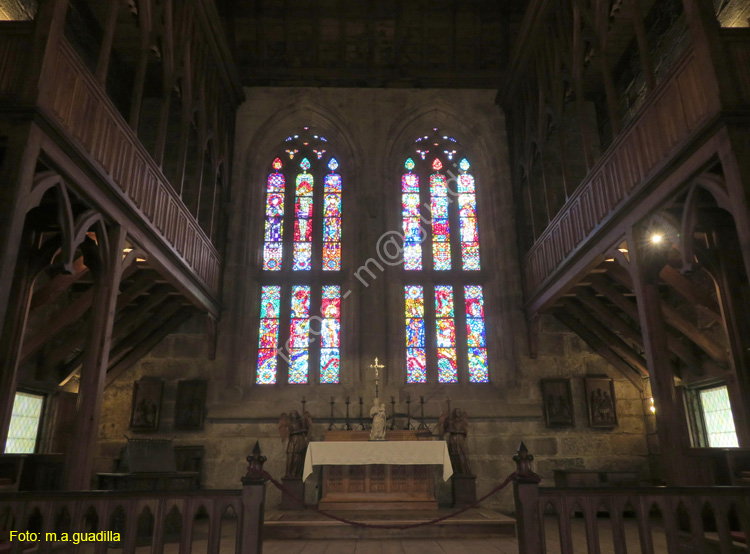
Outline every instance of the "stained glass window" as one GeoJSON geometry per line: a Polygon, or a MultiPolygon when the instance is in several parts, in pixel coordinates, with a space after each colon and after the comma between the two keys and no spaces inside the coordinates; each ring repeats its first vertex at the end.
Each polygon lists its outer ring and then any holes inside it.
{"type": "Polygon", "coordinates": [[[456,351],[455,317],[453,295],[453,287],[449,286],[437,285],[435,289],[435,312],[436,334],[438,379],[440,383],[455,383],[458,379],[456,351]]]}
{"type": "Polygon", "coordinates": [[[341,320],[341,298],[339,286],[334,285],[330,286],[323,286],[322,291],[321,321],[320,378],[320,383],[338,383],[340,376],[340,342],[341,320]]]}
{"type": "Polygon", "coordinates": [[[465,158],[460,161],[457,192],[458,192],[459,218],[463,270],[470,271],[481,269],[480,261],[477,220],[476,195],[474,177],[467,172],[470,167],[469,161],[465,158]]]}
{"type": "Polygon", "coordinates": [[[294,231],[293,270],[311,270],[312,244],[313,201],[314,181],[313,175],[307,172],[311,167],[308,158],[303,158],[300,163],[301,172],[296,177],[295,218],[294,231]]]}
{"type": "Polygon", "coordinates": [[[341,225],[342,185],[341,176],[333,172],[338,168],[338,161],[332,157],[328,164],[331,173],[325,176],[324,183],[324,208],[323,257],[322,267],[324,271],[339,271],[341,267],[341,225]]]}
{"type": "Polygon", "coordinates": [[[277,368],[277,349],[279,333],[280,305],[281,286],[263,286],[261,290],[259,345],[257,364],[257,372],[256,383],[261,384],[272,384],[276,382],[277,368]]]}
{"type": "Polygon", "coordinates": [[[291,306],[289,348],[289,384],[304,384],[308,382],[309,364],[309,343],[310,311],[310,298],[311,290],[309,286],[292,286],[291,291],[291,306]]]}
{"type": "Polygon", "coordinates": [[[409,157],[405,163],[406,173],[402,175],[402,222],[404,237],[404,270],[422,270],[422,249],[421,245],[422,233],[420,214],[419,177],[411,171],[416,167],[414,161],[409,157]]]}
{"type": "Polygon", "coordinates": [[[439,383],[455,383],[466,380],[471,383],[489,383],[488,355],[484,313],[483,288],[477,281],[482,282],[478,225],[477,188],[470,161],[461,154],[463,147],[455,138],[433,127],[432,132],[416,138],[411,155],[406,160],[401,177],[402,228],[404,243],[404,270],[420,270],[408,278],[423,282],[405,287],[406,321],[407,381],[411,383],[432,381],[435,369],[439,383]],[[431,236],[432,263],[423,267],[422,240],[431,236]],[[431,285],[444,278],[438,272],[450,272],[452,284],[431,285]],[[435,310],[424,311],[424,299],[431,303],[434,292],[435,310]],[[429,208],[430,220],[421,216],[429,208]],[[424,201],[429,190],[429,205],[424,201]]]}
{"type": "Polygon", "coordinates": [[[489,381],[487,362],[487,356],[484,315],[483,289],[478,285],[466,285],[464,289],[466,313],[469,381],[473,383],[483,383],[489,381]]]}
{"type": "Polygon", "coordinates": [[[425,328],[424,311],[424,293],[422,285],[405,286],[406,345],[407,383],[425,383],[427,379],[426,370],[425,328]]]}
{"type": "Polygon", "coordinates": [[[282,167],[282,161],[277,157],[272,164],[274,172],[268,175],[266,191],[265,234],[263,257],[263,270],[276,271],[281,269],[283,249],[282,241],[283,237],[284,202],[285,178],[279,171],[282,167]]]}
{"type": "Polygon", "coordinates": [[[5,454],[33,454],[35,449],[44,397],[32,394],[17,392],[15,396],[5,449],[5,454]]]}
{"type": "Polygon", "coordinates": [[[432,168],[437,172],[430,175],[430,189],[432,233],[433,264],[434,270],[451,270],[450,228],[448,210],[449,201],[446,178],[440,171],[443,166],[441,161],[437,158],[432,162],[432,168]]]}

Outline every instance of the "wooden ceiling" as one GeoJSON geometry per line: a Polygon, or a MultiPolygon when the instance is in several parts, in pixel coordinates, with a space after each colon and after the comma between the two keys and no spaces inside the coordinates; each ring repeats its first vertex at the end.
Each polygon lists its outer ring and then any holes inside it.
{"type": "Polygon", "coordinates": [[[499,88],[512,43],[526,4],[526,0],[365,0],[354,2],[342,0],[251,0],[246,2],[218,1],[230,39],[243,84],[249,86],[425,87],[450,88],[499,88]]]}

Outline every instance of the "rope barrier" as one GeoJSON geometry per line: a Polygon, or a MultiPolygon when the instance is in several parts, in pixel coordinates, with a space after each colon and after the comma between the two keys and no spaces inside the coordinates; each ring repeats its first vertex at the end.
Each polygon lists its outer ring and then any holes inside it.
{"type": "MultiPolygon", "coordinates": [[[[308,504],[302,499],[293,494],[267,472],[263,470],[259,471],[255,470],[248,470],[249,472],[262,477],[271,483],[284,494],[307,509],[314,511],[326,517],[349,525],[368,528],[383,529],[405,530],[429,525],[433,525],[461,514],[477,506],[491,496],[503,489],[511,482],[519,476],[517,472],[512,473],[499,485],[471,504],[449,514],[427,521],[404,525],[389,525],[371,524],[349,520],[318,508],[314,505],[308,504]]],[[[525,475],[523,479],[530,480],[525,475]]]]}

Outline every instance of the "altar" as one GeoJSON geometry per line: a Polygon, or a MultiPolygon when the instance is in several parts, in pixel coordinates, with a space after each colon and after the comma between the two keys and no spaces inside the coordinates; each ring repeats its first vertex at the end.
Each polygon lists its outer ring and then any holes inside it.
{"type": "Polygon", "coordinates": [[[308,478],[315,465],[323,466],[321,497],[318,504],[320,509],[389,509],[400,508],[423,509],[437,509],[437,502],[435,496],[432,466],[441,466],[442,479],[447,481],[453,473],[446,441],[425,440],[414,431],[387,431],[385,441],[369,441],[369,432],[353,431],[331,431],[326,436],[326,441],[312,442],[308,445],[303,472],[303,480],[308,478]]]}

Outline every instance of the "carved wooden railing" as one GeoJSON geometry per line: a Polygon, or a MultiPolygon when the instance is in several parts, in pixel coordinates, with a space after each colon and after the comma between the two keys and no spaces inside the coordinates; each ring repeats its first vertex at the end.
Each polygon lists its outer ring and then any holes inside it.
{"type": "Polygon", "coordinates": [[[161,235],[183,261],[205,284],[212,296],[218,297],[221,260],[218,252],[142,144],[93,76],[86,68],[66,40],[60,39],[47,94],[40,97],[40,107],[65,129],[99,167],[102,174],[111,180],[112,188],[161,235]]]}
{"type": "Polygon", "coordinates": [[[0,99],[19,96],[24,82],[24,73],[30,53],[33,28],[33,22],[0,22],[0,99]]]}
{"type": "Polygon", "coordinates": [[[692,553],[696,554],[748,552],[748,538],[750,534],[750,487],[538,488],[538,477],[530,471],[531,456],[522,444],[515,459],[519,467],[514,487],[519,545],[519,554],[537,554],[553,550],[565,554],[598,553],[612,550],[603,548],[602,543],[610,544],[616,554],[663,552],[664,544],[670,554],[692,553]],[[661,548],[656,548],[654,536],[661,538],[661,548]],[[601,533],[601,527],[612,534],[608,537],[601,533]]]}
{"type": "Polygon", "coordinates": [[[39,492],[0,493],[0,552],[20,553],[39,546],[37,552],[61,551],[70,552],[108,552],[112,547],[128,554],[136,553],[136,548],[151,545],[150,552],[163,552],[165,543],[177,543],[177,547],[169,551],[192,552],[198,542],[203,552],[234,552],[238,554],[259,554],[262,549],[262,534],[266,483],[261,475],[265,459],[257,442],[251,455],[247,457],[249,471],[241,480],[243,487],[237,490],[115,492],[111,491],[39,492]],[[225,533],[230,519],[234,519],[235,536],[225,533]],[[89,539],[80,543],[83,533],[89,539]],[[228,542],[235,543],[230,551],[228,542]]]}
{"type": "Polygon", "coordinates": [[[524,257],[524,277],[527,299],[533,299],[558,266],[582,247],[584,241],[612,215],[616,208],[632,197],[635,190],[650,179],[688,140],[696,129],[718,110],[718,99],[712,98],[705,86],[705,78],[692,48],[688,48],[670,74],[652,93],[636,117],[611,145],[524,257]]]}

